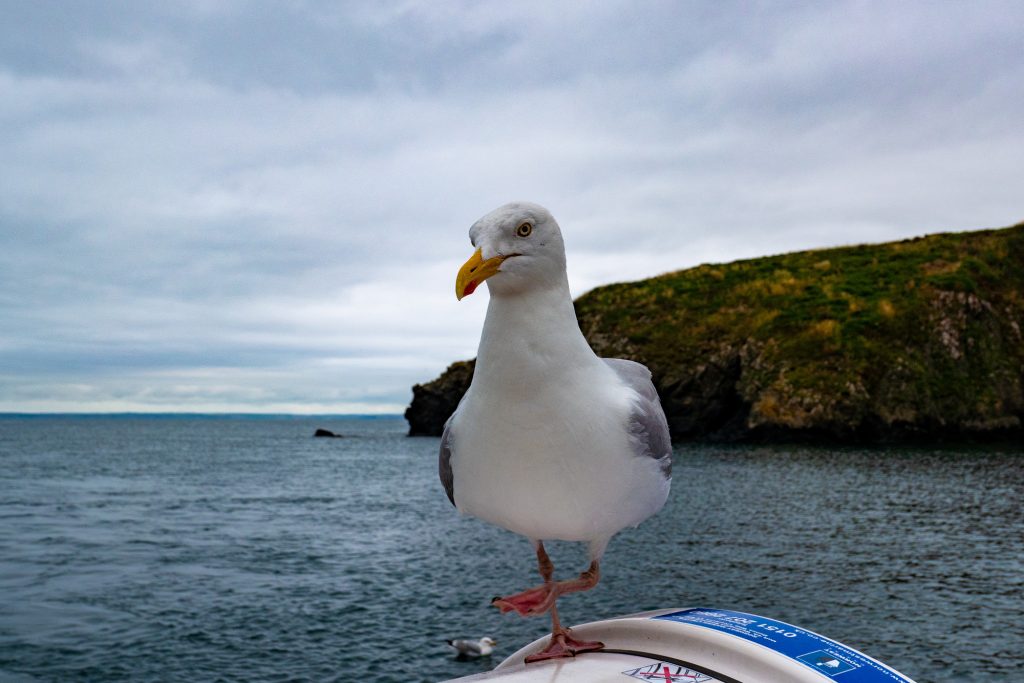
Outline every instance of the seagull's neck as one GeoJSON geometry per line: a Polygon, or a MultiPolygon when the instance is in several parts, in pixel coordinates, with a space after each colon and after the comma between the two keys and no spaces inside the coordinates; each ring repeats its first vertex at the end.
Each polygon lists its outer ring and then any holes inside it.
{"type": "Polygon", "coordinates": [[[491,295],[480,343],[474,381],[486,385],[493,381],[507,385],[512,377],[519,386],[527,386],[536,381],[544,381],[560,374],[600,362],[582,334],[575,313],[567,281],[552,287],[509,295],[491,295]]]}

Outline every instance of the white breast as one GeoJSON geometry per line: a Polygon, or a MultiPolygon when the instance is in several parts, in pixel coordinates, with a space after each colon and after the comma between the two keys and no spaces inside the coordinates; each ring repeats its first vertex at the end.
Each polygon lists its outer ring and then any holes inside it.
{"type": "Polygon", "coordinates": [[[574,369],[540,383],[516,388],[474,385],[452,424],[452,465],[456,506],[462,511],[535,540],[601,541],[626,527],[638,524],[663,506],[669,486],[655,459],[636,454],[629,440],[627,425],[634,395],[602,362],[574,369]]]}

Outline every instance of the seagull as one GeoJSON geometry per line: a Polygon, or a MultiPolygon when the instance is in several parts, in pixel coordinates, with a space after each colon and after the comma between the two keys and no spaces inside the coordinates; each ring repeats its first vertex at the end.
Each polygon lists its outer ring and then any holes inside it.
{"type": "Polygon", "coordinates": [[[484,637],[477,640],[467,640],[463,639],[451,640],[446,640],[447,644],[456,650],[458,657],[469,658],[474,658],[484,656],[489,656],[498,642],[489,637],[484,637]]]}
{"type": "Polygon", "coordinates": [[[551,615],[552,635],[545,649],[528,657],[527,662],[570,656],[604,647],[602,643],[575,640],[559,621],[556,600],[563,595],[592,589],[600,579],[600,561],[611,538],[624,528],[636,526],[663,508],[671,482],[671,446],[667,422],[647,367],[629,360],[600,358],[590,348],[578,325],[568,284],[564,242],[558,223],[543,206],[519,201],[501,206],[475,222],[468,233],[475,251],[456,277],[456,297],[461,300],[486,280],[490,297],[471,386],[444,427],[439,453],[439,474],[450,501],[458,510],[526,537],[533,543],[542,584],[491,602],[504,613],[514,611],[523,616],[551,615]],[[587,542],[590,564],[577,578],[554,581],[554,567],[543,545],[548,540],[587,542]]]}

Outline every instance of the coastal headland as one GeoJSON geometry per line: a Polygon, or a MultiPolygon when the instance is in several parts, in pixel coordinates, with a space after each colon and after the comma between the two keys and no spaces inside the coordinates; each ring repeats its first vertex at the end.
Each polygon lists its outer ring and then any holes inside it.
{"type": "MultiPolygon", "coordinates": [[[[1013,439],[1024,437],[1024,222],[1009,228],[938,234],[895,242],[804,251],[720,264],[707,264],[639,281],[601,286],[579,297],[574,306],[583,332],[598,355],[639,360],[651,369],[675,441],[836,441],[938,443],[943,441],[1013,439]]],[[[412,435],[437,435],[471,382],[474,360],[454,362],[438,379],[413,387],[413,400],[405,414],[412,435]]]]}

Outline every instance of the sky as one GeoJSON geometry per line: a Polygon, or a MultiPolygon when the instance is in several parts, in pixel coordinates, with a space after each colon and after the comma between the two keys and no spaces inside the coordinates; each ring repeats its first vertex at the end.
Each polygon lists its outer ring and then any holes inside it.
{"type": "Polygon", "coordinates": [[[0,0],[0,339],[0,412],[217,412],[396,413],[409,404],[412,383],[429,381],[454,360],[474,357],[487,301],[486,289],[457,303],[454,275],[471,253],[467,230],[476,219],[506,201],[529,200],[548,206],[564,230],[573,296],[602,284],[639,279],[696,265],[799,250],[1014,224],[1024,219],[1024,3],[1016,2],[456,2],[245,2],[210,0],[87,2],[0,0]]]}

